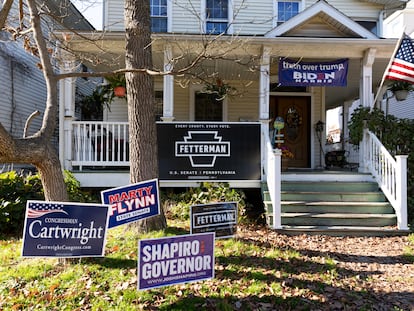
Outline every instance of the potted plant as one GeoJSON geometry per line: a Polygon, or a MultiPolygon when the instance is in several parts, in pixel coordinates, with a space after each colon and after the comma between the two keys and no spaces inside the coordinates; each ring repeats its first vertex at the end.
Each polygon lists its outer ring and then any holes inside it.
{"type": "Polygon", "coordinates": [[[109,82],[108,87],[108,96],[110,102],[114,97],[116,97],[122,98],[126,97],[126,83],[125,76],[124,74],[120,74],[118,75],[117,75],[106,77],[106,80],[109,82]]]}
{"type": "Polygon", "coordinates": [[[288,166],[289,160],[294,158],[294,155],[287,146],[281,146],[280,149],[282,153],[281,158],[281,166],[282,171],[286,171],[288,168],[288,166]]]}
{"type": "Polygon", "coordinates": [[[90,95],[80,95],[76,102],[77,106],[80,108],[81,116],[81,120],[102,120],[103,115],[103,111],[105,106],[109,108],[109,103],[107,100],[104,89],[100,86],[93,91],[90,95]]]}
{"type": "Polygon", "coordinates": [[[406,99],[408,95],[409,92],[414,90],[414,85],[410,83],[403,81],[394,81],[388,86],[388,90],[390,90],[395,96],[398,101],[401,101],[406,99]]]}

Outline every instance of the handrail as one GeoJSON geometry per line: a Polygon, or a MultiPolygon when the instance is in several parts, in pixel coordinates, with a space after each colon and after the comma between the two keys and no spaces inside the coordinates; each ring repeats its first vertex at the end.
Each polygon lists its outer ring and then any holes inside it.
{"type": "Polygon", "coordinates": [[[81,171],[83,166],[129,166],[129,141],[128,122],[113,122],[91,121],[72,121],[73,139],[73,153],[72,166],[79,166],[81,171]]]}
{"type": "Polygon", "coordinates": [[[375,135],[367,129],[364,129],[363,147],[364,153],[364,161],[369,171],[373,175],[381,189],[393,207],[396,213],[398,230],[408,230],[407,203],[407,155],[399,155],[394,158],[386,149],[375,135]]]}
{"type": "Polygon", "coordinates": [[[274,150],[270,141],[269,135],[264,132],[262,132],[265,144],[266,151],[265,152],[265,163],[264,168],[265,172],[265,176],[272,205],[273,221],[273,229],[278,229],[282,228],[281,221],[281,156],[281,152],[278,148],[274,150]]]}

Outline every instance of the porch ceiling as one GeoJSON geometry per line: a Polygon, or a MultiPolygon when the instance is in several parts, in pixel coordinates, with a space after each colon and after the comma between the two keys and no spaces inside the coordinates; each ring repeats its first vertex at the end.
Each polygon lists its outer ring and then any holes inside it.
{"type": "MultiPolygon", "coordinates": [[[[394,50],[397,40],[393,39],[318,38],[305,38],[283,37],[270,38],[241,36],[232,38],[227,36],[210,38],[205,36],[165,34],[155,34],[152,45],[154,67],[161,70],[164,62],[164,51],[167,46],[171,49],[175,68],[186,68],[195,57],[201,55],[207,59],[199,65],[192,68],[188,73],[188,77],[200,75],[206,78],[218,73],[221,78],[228,80],[237,79],[248,81],[258,79],[262,52],[264,48],[276,64],[278,57],[288,57],[307,61],[322,60],[326,61],[342,58],[349,58],[350,62],[347,87],[326,87],[326,108],[337,106],[347,100],[352,100],[359,97],[359,89],[361,64],[365,51],[371,48],[376,49],[375,61],[373,67],[373,83],[374,87],[379,85],[385,69],[394,50]],[[210,42],[206,47],[205,42],[210,42]]],[[[113,33],[105,33],[83,34],[66,42],[67,47],[76,53],[77,57],[89,65],[94,71],[104,71],[124,68],[125,48],[124,33],[119,32],[113,33]]]]}

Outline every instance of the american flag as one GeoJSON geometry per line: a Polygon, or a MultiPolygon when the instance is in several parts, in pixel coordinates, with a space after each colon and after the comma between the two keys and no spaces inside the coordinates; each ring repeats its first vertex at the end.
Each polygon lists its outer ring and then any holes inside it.
{"type": "Polygon", "coordinates": [[[404,81],[409,83],[414,84],[414,48],[412,40],[408,35],[404,34],[399,47],[397,51],[385,77],[385,79],[404,81]]]}
{"type": "Polygon", "coordinates": [[[67,215],[67,212],[62,209],[64,205],[60,203],[48,202],[28,202],[27,207],[27,218],[37,218],[50,213],[63,213],[67,215]]]}

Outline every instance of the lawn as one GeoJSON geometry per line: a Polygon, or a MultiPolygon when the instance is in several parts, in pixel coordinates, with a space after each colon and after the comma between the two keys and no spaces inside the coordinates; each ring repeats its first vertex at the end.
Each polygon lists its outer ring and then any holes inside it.
{"type": "Polygon", "coordinates": [[[240,226],[236,238],[215,240],[215,277],[210,280],[176,285],[141,291],[137,290],[137,247],[138,239],[188,234],[188,225],[169,222],[169,227],[165,231],[139,235],[125,226],[112,229],[108,232],[105,257],[76,259],[66,263],[59,259],[21,258],[21,239],[0,240],[0,310],[217,310],[414,310],[414,235],[382,238],[363,237],[293,236],[283,235],[262,227],[250,226],[240,226]]]}

